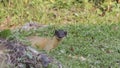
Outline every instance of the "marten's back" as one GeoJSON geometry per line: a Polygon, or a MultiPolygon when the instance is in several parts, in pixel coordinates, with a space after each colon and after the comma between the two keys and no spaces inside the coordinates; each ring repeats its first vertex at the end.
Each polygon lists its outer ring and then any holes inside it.
{"type": "Polygon", "coordinates": [[[43,49],[44,49],[48,42],[49,40],[50,42],[50,38],[46,38],[35,36],[31,36],[27,37],[27,40],[30,41],[31,45],[38,48],[43,49]]]}
{"type": "Polygon", "coordinates": [[[32,46],[42,49],[47,50],[45,51],[49,51],[54,48],[58,46],[59,42],[67,35],[67,32],[62,30],[55,30],[54,36],[51,38],[46,38],[35,36],[33,36],[27,37],[27,40],[31,42],[32,46]]]}

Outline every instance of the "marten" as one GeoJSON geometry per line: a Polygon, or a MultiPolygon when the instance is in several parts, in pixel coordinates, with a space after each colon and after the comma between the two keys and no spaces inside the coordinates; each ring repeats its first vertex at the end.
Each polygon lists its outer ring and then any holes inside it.
{"type": "Polygon", "coordinates": [[[46,38],[42,37],[34,36],[27,37],[28,41],[30,41],[31,45],[38,48],[42,49],[46,51],[51,51],[49,50],[53,49],[58,46],[58,45],[67,34],[67,32],[63,30],[55,30],[54,35],[52,38],[46,38]]]}

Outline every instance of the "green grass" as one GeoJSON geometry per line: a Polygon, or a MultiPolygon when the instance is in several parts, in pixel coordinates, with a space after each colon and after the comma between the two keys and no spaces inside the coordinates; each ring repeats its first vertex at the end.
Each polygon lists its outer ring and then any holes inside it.
{"type": "MultiPolygon", "coordinates": [[[[12,25],[24,24],[26,22],[32,21],[36,21],[42,24],[46,24],[53,25],[49,27],[41,30],[42,29],[39,29],[35,31],[26,32],[18,33],[20,32],[15,32],[16,37],[22,38],[22,39],[26,36],[32,35],[36,34],[40,36],[52,36],[55,29],[63,29],[67,31],[68,33],[67,37],[66,37],[60,45],[49,54],[52,56],[53,56],[59,60],[64,66],[64,68],[119,68],[120,66],[120,19],[120,8],[117,6],[113,3],[112,5],[113,7],[111,12],[107,11],[105,15],[106,16],[98,16],[103,12],[99,10],[101,9],[95,8],[94,9],[93,4],[87,3],[80,3],[76,1],[71,0],[67,1],[61,1],[59,0],[52,2],[48,0],[47,1],[35,0],[29,0],[29,2],[25,3],[21,0],[18,4],[16,0],[12,0],[11,3],[13,3],[9,7],[7,3],[6,6],[3,6],[1,2],[0,7],[1,7],[0,12],[0,25],[4,25],[6,26],[4,21],[5,21],[8,16],[10,17],[10,21],[7,22],[7,26],[12,25]],[[87,58],[85,59],[87,60],[82,60],[81,57],[87,58]],[[76,56],[78,58],[73,58],[76,56]]],[[[105,7],[104,4],[103,7],[105,7]]]]}

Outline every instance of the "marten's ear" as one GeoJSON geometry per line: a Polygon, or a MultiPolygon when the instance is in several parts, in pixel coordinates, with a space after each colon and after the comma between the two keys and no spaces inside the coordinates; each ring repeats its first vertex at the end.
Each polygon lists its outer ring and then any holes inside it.
{"type": "Polygon", "coordinates": [[[65,31],[64,34],[67,35],[67,31],[65,31]]]}
{"type": "Polygon", "coordinates": [[[57,35],[58,31],[56,29],[55,31],[55,35],[57,35]]]}

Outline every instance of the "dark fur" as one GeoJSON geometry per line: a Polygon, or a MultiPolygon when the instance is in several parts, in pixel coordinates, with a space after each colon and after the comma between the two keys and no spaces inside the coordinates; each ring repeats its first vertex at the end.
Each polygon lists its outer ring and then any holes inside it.
{"type": "Polygon", "coordinates": [[[67,34],[67,32],[63,30],[55,30],[55,34],[54,35],[59,38],[62,38],[66,36],[67,34]]]}

